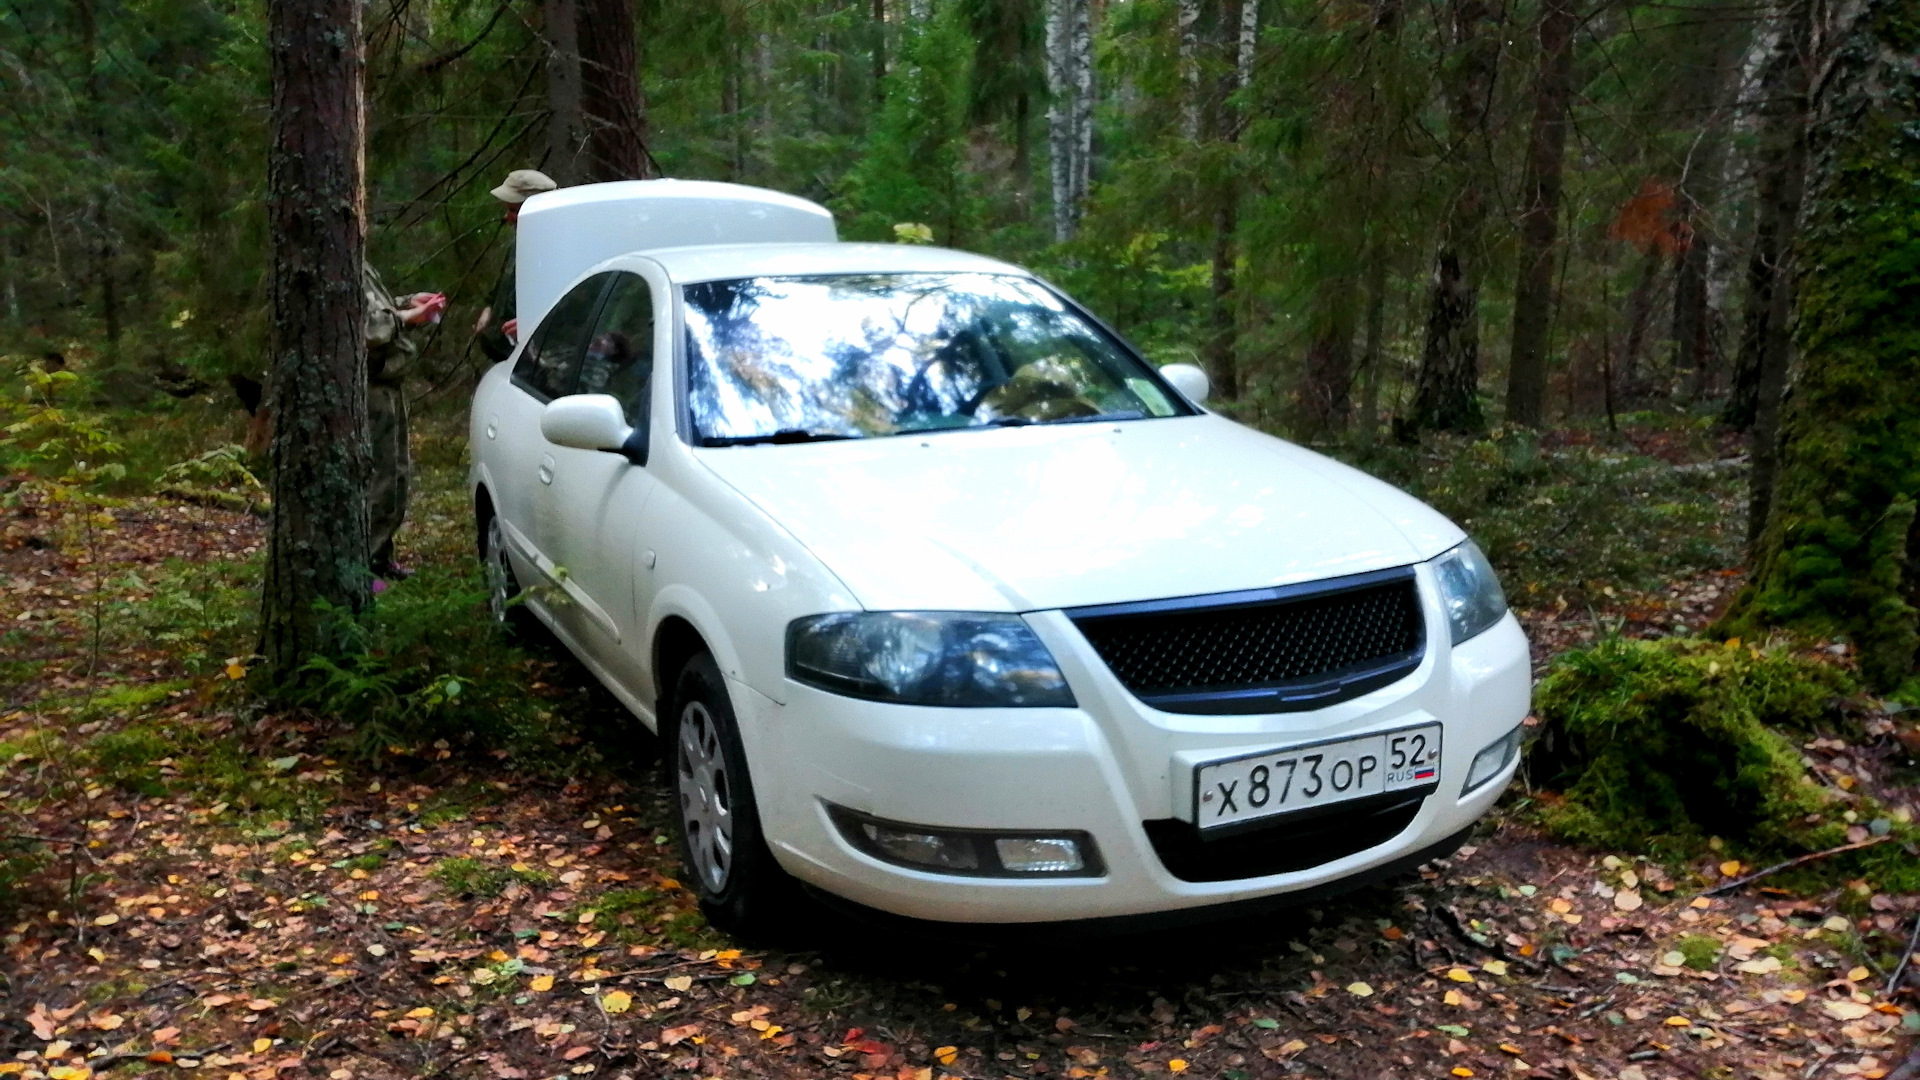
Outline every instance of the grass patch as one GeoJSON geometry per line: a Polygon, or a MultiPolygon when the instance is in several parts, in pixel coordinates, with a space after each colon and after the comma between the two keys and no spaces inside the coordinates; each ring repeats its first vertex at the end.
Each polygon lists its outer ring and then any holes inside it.
{"type": "Polygon", "coordinates": [[[534,887],[547,887],[555,883],[555,877],[546,871],[520,866],[501,866],[470,857],[455,857],[443,860],[430,871],[429,876],[455,894],[464,897],[491,897],[499,895],[510,885],[518,883],[534,887]]]}
{"type": "Polygon", "coordinates": [[[1722,951],[1722,943],[1716,938],[1705,935],[1689,935],[1682,938],[1676,945],[1675,949],[1683,955],[1685,966],[1698,971],[1710,971],[1716,966],[1722,951]]]}
{"type": "Polygon", "coordinates": [[[173,742],[164,731],[150,725],[134,724],[121,729],[103,733],[94,737],[86,746],[86,752],[99,778],[128,791],[151,797],[163,795],[166,790],[158,763],[172,754],[173,742]]]}

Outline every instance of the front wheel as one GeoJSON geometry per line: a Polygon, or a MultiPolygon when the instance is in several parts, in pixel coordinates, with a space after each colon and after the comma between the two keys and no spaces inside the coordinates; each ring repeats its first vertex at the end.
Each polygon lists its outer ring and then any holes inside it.
{"type": "Polygon", "coordinates": [[[499,516],[495,514],[488,518],[483,541],[483,565],[488,591],[489,614],[492,621],[503,630],[512,632],[523,628],[527,615],[521,597],[521,590],[512,569],[499,516]]]}
{"type": "Polygon", "coordinates": [[[720,671],[711,657],[703,653],[687,663],[675,684],[667,743],[680,856],[703,908],[712,924],[729,931],[766,930],[789,908],[797,893],[792,881],[776,863],[764,839],[737,723],[720,671]]]}

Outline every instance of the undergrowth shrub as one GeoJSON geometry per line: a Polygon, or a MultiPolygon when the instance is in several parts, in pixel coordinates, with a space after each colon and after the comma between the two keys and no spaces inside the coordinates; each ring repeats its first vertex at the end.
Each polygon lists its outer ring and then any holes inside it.
{"type": "Polygon", "coordinates": [[[1500,571],[1509,596],[1522,607],[1551,602],[1563,595],[1572,602],[1609,585],[1648,590],[1684,574],[1739,565],[1745,476],[1727,468],[1684,469],[1628,449],[1589,444],[1543,448],[1533,432],[1507,428],[1473,440],[1435,435],[1417,447],[1383,443],[1364,450],[1332,448],[1357,466],[1425,500],[1471,533],[1500,571]]]}
{"type": "Polygon", "coordinates": [[[425,565],[412,578],[383,590],[362,618],[340,620],[353,636],[343,660],[317,656],[305,668],[311,680],[294,698],[300,704],[343,719],[350,730],[350,749],[369,757],[388,747],[442,739],[474,740],[485,746],[536,747],[549,715],[524,687],[526,659],[492,624],[486,615],[487,590],[476,565],[464,560],[455,566],[425,565]]]}
{"type": "Polygon", "coordinates": [[[1757,852],[1795,852],[1837,843],[1844,827],[1826,818],[1832,799],[1805,774],[1798,739],[1846,723],[1835,703],[1857,692],[1854,677],[1843,669],[1778,648],[1758,648],[1685,639],[1649,641],[1616,638],[1563,655],[1536,690],[1535,707],[1543,732],[1528,753],[1532,781],[1560,793],[1544,812],[1547,827],[1565,840],[1619,848],[1665,847],[1677,854],[1691,850],[1712,836],[1757,852]]]}

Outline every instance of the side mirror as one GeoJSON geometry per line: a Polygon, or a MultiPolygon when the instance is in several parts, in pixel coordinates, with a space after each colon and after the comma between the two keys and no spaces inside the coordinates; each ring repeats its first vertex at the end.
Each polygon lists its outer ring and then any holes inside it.
{"type": "Polygon", "coordinates": [[[617,398],[604,394],[582,394],[557,398],[547,405],[541,416],[541,433],[546,440],[557,445],[586,450],[622,452],[634,430],[625,422],[624,411],[617,398]]]}
{"type": "Polygon", "coordinates": [[[1196,365],[1185,363],[1173,363],[1159,367],[1159,372],[1172,386],[1191,402],[1197,405],[1204,402],[1210,394],[1210,379],[1204,370],[1196,365]]]}

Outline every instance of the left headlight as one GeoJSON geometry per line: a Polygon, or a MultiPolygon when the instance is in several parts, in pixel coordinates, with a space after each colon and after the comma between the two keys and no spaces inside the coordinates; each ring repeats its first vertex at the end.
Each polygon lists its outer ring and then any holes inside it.
{"type": "Polygon", "coordinates": [[[1493,568],[1480,548],[1470,539],[1433,561],[1435,576],[1452,631],[1451,642],[1457,646],[1491,627],[1507,612],[1506,600],[1493,568]]]}
{"type": "Polygon", "coordinates": [[[1076,702],[1050,652],[1019,616],[986,613],[912,612],[848,612],[802,617],[788,628],[786,667],[789,678],[837,694],[893,703],[953,707],[1072,707],[1076,702]]]}

